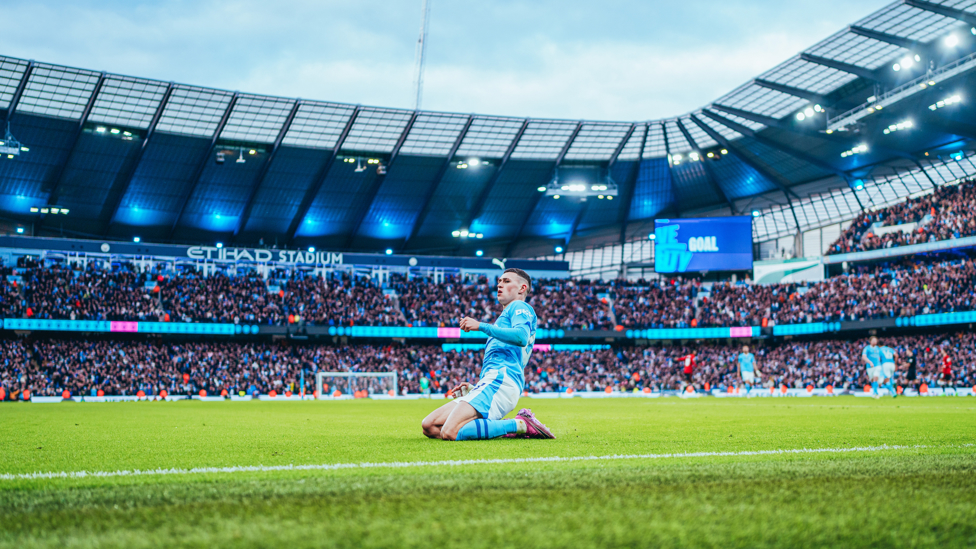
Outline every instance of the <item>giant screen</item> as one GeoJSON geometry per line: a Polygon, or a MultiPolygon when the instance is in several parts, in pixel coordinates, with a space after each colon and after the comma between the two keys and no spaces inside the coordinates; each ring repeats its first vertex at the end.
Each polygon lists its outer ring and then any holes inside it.
{"type": "Polygon", "coordinates": [[[661,273],[691,272],[700,271],[730,271],[751,270],[753,263],[752,232],[752,218],[748,216],[727,217],[672,219],[655,219],[655,271],[661,273]]]}

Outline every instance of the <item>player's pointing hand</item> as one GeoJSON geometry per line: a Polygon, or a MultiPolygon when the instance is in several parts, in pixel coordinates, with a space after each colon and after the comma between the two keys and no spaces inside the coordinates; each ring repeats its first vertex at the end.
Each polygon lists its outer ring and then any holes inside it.
{"type": "Polygon", "coordinates": [[[461,321],[460,325],[460,329],[466,332],[474,331],[478,331],[480,326],[480,322],[472,318],[468,317],[464,317],[461,321]]]}

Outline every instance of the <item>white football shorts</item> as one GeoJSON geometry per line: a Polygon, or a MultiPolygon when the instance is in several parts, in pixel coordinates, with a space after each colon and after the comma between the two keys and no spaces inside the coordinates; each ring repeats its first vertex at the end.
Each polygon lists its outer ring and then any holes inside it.
{"type": "Polygon", "coordinates": [[[513,379],[505,373],[504,369],[494,369],[485,372],[483,377],[472,389],[468,394],[454,400],[469,403],[484,419],[497,420],[501,419],[517,407],[521,391],[513,379]]]}

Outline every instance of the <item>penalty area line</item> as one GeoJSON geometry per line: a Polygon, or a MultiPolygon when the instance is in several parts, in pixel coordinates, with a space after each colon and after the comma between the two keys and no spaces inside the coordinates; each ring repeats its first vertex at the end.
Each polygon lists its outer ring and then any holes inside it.
{"type": "Polygon", "coordinates": [[[63,479],[182,475],[236,473],[289,471],[324,471],[349,469],[447,467],[479,465],[572,462],[625,460],[651,460],[714,457],[737,457],[777,455],[834,454],[876,452],[888,450],[922,449],[935,448],[927,445],[880,445],[874,446],[839,448],[814,448],[744,451],[704,452],[586,456],[482,459],[405,462],[373,462],[301,465],[206,467],[184,469],[180,468],[136,470],[56,472],[43,472],[12,474],[0,474],[0,481],[43,479],[63,479]]]}

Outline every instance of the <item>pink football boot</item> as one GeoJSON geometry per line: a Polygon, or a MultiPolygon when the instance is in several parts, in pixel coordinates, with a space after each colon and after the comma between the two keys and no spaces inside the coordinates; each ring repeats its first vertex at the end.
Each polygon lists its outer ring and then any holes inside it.
{"type": "Polygon", "coordinates": [[[527,429],[526,435],[530,438],[536,438],[555,439],[555,437],[545,425],[538,421],[530,409],[524,408],[517,413],[516,417],[525,421],[527,429]]]}

